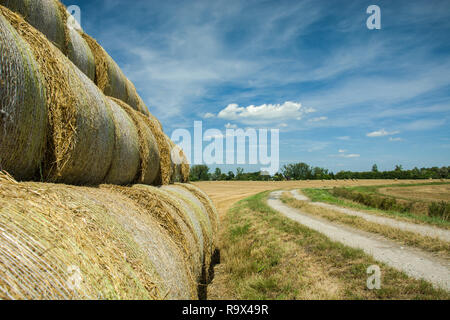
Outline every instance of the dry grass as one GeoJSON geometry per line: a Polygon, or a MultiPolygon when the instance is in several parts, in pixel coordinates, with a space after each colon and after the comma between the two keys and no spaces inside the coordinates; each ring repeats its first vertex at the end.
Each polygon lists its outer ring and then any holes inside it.
{"type": "Polygon", "coordinates": [[[381,235],[387,238],[395,241],[403,245],[417,247],[430,252],[435,253],[444,258],[450,258],[450,245],[448,242],[438,239],[421,235],[413,232],[400,230],[396,228],[367,221],[363,218],[344,214],[325,208],[315,206],[305,201],[300,201],[292,197],[290,193],[284,192],[281,199],[284,203],[294,208],[300,209],[304,212],[312,215],[321,217],[333,222],[345,225],[365,231],[381,235]]]}
{"type": "Polygon", "coordinates": [[[391,187],[377,189],[379,193],[391,196],[409,199],[416,200],[439,201],[450,201],[450,184],[445,184],[441,185],[426,185],[422,186],[400,187],[391,187]]]}
{"type": "Polygon", "coordinates": [[[286,218],[277,212],[269,208],[265,202],[268,192],[245,199],[235,205],[223,218],[220,234],[222,264],[216,270],[216,277],[209,289],[208,294],[210,299],[370,299],[448,299],[449,295],[443,291],[433,289],[430,284],[412,279],[401,273],[372,259],[360,250],[356,250],[331,241],[324,236],[286,218]],[[366,286],[367,275],[366,271],[369,266],[377,263],[382,269],[382,290],[368,290],[366,286]]]}

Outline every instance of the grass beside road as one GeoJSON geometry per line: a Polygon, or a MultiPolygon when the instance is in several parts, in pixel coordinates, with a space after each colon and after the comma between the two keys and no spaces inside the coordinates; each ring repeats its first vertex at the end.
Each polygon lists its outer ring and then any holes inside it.
{"type": "MultiPolygon", "coordinates": [[[[420,215],[407,212],[400,212],[388,210],[380,210],[349,200],[334,196],[328,189],[307,188],[300,190],[314,202],[323,202],[340,206],[350,208],[366,211],[372,213],[399,219],[415,223],[424,224],[424,223],[437,226],[446,229],[450,229],[450,222],[441,219],[437,217],[432,217],[424,215],[420,215]]],[[[371,187],[362,187],[365,189],[359,189],[358,191],[368,190],[369,191],[371,187]]]]}
{"type": "Polygon", "coordinates": [[[221,272],[217,274],[211,289],[214,297],[220,297],[220,292],[226,289],[234,299],[450,299],[449,294],[444,291],[434,289],[428,282],[415,280],[383,264],[376,261],[361,250],[354,249],[332,241],[323,235],[290,220],[268,206],[266,202],[268,191],[238,202],[226,215],[221,225],[220,243],[221,253],[221,272]],[[366,270],[370,265],[380,265],[382,272],[382,290],[369,290],[366,286],[367,277],[366,270]]]}
{"type": "Polygon", "coordinates": [[[292,194],[285,192],[280,199],[286,204],[294,208],[300,209],[305,212],[312,215],[327,219],[329,221],[345,225],[368,232],[378,234],[387,238],[393,240],[402,245],[416,247],[433,253],[437,253],[442,256],[448,258],[450,257],[450,243],[439,239],[425,236],[412,232],[397,229],[397,228],[379,224],[368,221],[360,217],[348,215],[329,209],[316,206],[304,201],[300,201],[292,197],[292,194]]]}

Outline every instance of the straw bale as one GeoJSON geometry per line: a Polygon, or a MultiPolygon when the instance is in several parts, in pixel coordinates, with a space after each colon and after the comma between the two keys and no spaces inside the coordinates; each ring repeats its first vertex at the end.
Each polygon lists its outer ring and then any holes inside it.
{"type": "Polygon", "coordinates": [[[111,110],[105,101],[104,96],[96,86],[69,60],[38,31],[31,26],[18,15],[3,7],[0,7],[1,12],[29,45],[39,66],[41,75],[45,81],[46,96],[49,120],[49,132],[46,151],[44,173],[44,180],[74,184],[97,184],[102,182],[106,175],[111,163],[114,146],[114,126],[111,110]]]}
{"type": "Polygon", "coordinates": [[[94,55],[92,53],[90,48],[79,32],[72,28],[67,28],[68,32],[68,39],[67,56],[90,80],[95,81],[96,66],[95,65],[94,55]]]}
{"type": "Polygon", "coordinates": [[[176,186],[182,187],[186,189],[196,196],[196,198],[200,200],[207,212],[212,225],[213,233],[216,234],[219,224],[219,218],[218,213],[215,206],[212,201],[206,193],[198,187],[192,184],[186,183],[182,183],[184,184],[176,184],[176,186]]]}
{"type": "Polygon", "coordinates": [[[95,83],[105,95],[119,99],[125,102],[128,100],[127,83],[127,79],[117,64],[105,50],[99,45],[97,41],[85,33],[82,33],[82,36],[90,48],[94,58],[96,69],[95,83]]]}
{"type": "Polygon", "coordinates": [[[202,281],[204,284],[209,283],[211,279],[209,277],[210,275],[208,271],[210,269],[212,258],[213,253],[215,249],[215,235],[212,230],[210,221],[205,209],[203,206],[194,195],[185,189],[174,185],[160,187],[164,190],[171,194],[175,198],[179,199],[179,201],[184,202],[194,213],[198,221],[201,225],[204,243],[203,254],[203,260],[202,281]]]}
{"type": "Polygon", "coordinates": [[[160,157],[161,159],[160,147],[152,131],[152,124],[149,118],[132,108],[121,100],[112,97],[110,98],[125,110],[133,121],[136,126],[138,132],[139,140],[141,164],[140,167],[140,172],[136,181],[137,183],[148,184],[159,184],[157,180],[160,170],[160,157]]]}
{"type": "Polygon", "coordinates": [[[50,41],[63,52],[65,51],[66,43],[66,28],[64,16],[61,10],[59,1],[55,0],[0,0],[0,4],[21,15],[27,22],[46,36],[49,41],[50,41]]]}
{"type": "MultiPolygon", "coordinates": [[[[19,184],[2,179],[0,190],[0,299],[162,299],[168,288],[163,285],[165,280],[157,273],[156,268],[145,249],[141,247],[135,237],[143,222],[137,221],[131,226],[126,226],[122,219],[132,221],[128,216],[140,216],[139,209],[131,203],[112,195],[92,191],[87,188],[37,183],[19,184]]],[[[162,229],[156,223],[146,225],[145,232],[157,242],[154,251],[169,249],[163,247],[161,242],[171,243],[162,229]]],[[[162,264],[172,263],[168,256],[162,264]]],[[[159,252],[162,256],[167,253],[159,252]]]]}
{"type": "Polygon", "coordinates": [[[115,143],[111,166],[105,179],[105,183],[122,185],[131,183],[136,179],[140,164],[139,139],[138,133],[135,124],[126,111],[122,109],[119,105],[111,99],[107,97],[107,102],[111,106],[115,128],[115,143]]]}
{"type": "Polygon", "coordinates": [[[39,67],[28,44],[24,41],[0,13],[0,49],[1,53],[0,60],[0,168],[9,172],[18,179],[29,179],[39,172],[40,165],[43,160],[47,133],[47,111],[45,87],[39,71],[39,67]]]}
{"type": "Polygon", "coordinates": [[[140,206],[149,212],[171,236],[174,242],[179,248],[180,254],[185,262],[189,266],[192,279],[196,285],[200,279],[202,268],[202,259],[199,242],[200,241],[196,234],[194,225],[190,217],[178,200],[159,188],[146,185],[136,185],[131,188],[120,187],[116,186],[104,186],[110,188],[125,195],[134,201],[140,206]]]}

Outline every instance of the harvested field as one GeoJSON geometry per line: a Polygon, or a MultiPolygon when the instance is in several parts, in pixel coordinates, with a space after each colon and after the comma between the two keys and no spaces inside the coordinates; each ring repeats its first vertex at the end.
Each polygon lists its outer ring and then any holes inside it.
{"type": "Polygon", "coordinates": [[[393,187],[381,188],[377,191],[382,194],[401,198],[405,198],[413,200],[439,201],[450,201],[450,184],[444,184],[442,185],[426,185],[422,186],[400,187],[393,187]]]}

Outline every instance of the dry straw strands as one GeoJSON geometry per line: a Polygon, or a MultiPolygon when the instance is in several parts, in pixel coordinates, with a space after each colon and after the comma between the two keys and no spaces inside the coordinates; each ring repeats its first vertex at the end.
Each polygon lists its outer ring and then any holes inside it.
{"type": "Polygon", "coordinates": [[[115,128],[115,141],[114,150],[112,158],[112,162],[107,175],[104,181],[109,184],[116,184],[120,185],[129,184],[133,182],[137,176],[140,165],[139,136],[135,124],[126,111],[111,99],[107,97],[107,103],[111,106],[115,128]]]}
{"type": "Polygon", "coordinates": [[[39,66],[34,58],[33,53],[28,45],[0,13],[0,49],[1,53],[0,60],[0,168],[8,171],[19,179],[31,179],[38,170],[43,158],[47,132],[47,115],[46,94],[43,81],[39,72],[39,66]]]}
{"type": "Polygon", "coordinates": [[[190,221],[176,199],[167,195],[164,191],[148,186],[137,186],[132,188],[104,186],[100,188],[93,188],[37,183],[18,183],[9,176],[0,173],[0,299],[197,299],[197,283],[193,278],[194,272],[198,275],[201,264],[198,255],[197,240],[190,221]],[[180,233],[175,237],[174,231],[180,233]]]}
{"type": "Polygon", "coordinates": [[[111,163],[114,144],[114,125],[110,108],[105,102],[103,95],[93,83],[38,31],[24,21],[21,17],[5,8],[0,6],[1,12],[30,46],[44,78],[49,119],[49,136],[46,155],[44,179],[53,181],[77,184],[96,184],[102,182],[111,163]]]}
{"type": "Polygon", "coordinates": [[[125,110],[133,121],[137,129],[139,138],[139,146],[141,163],[140,166],[140,172],[136,181],[137,183],[148,184],[159,184],[157,178],[160,173],[160,156],[159,145],[152,132],[152,125],[149,118],[133,109],[121,100],[114,98],[110,98],[125,110]]]}

